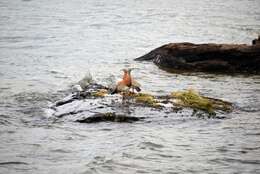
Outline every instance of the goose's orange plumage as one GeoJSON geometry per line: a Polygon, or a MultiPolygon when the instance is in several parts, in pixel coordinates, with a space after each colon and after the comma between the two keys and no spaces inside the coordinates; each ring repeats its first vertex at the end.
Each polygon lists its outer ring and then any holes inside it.
{"type": "Polygon", "coordinates": [[[131,77],[129,75],[127,70],[125,69],[123,69],[124,74],[122,80],[119,81],[116,86],[114,90],[111,94],[114,94],[118,92],[127,91],[129,88],[131,84],[131,77]]]}
{"type": "Polygon", "coordinates": [[[131,70],[133,69],[125,70],[127,69],[123,69],[124,73],[122,80],[118,82],[115,89],[112,93],[113,94],[118,92],[127,91],[131,88],[134,90],[134,89],[138,91],[138,92],[141,91],[140,86],[140,84],[131,77],[131,70]]]}
{"type": "Polygon", "coordinates": [[[124,71],[123,69],[124,73],[123,78],[121,82],[128,87],[132,86],[131,85],[131,77],[127,70],[124,69],[124,71]]]}

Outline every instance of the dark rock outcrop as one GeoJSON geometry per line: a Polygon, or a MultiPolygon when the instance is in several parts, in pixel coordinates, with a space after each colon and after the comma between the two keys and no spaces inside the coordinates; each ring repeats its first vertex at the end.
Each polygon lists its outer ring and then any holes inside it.
{"type": "Polygon", "coordinates": [[[161,68],[169,71],[178,72],[201,72],[224,73],[239,73],[260,74],[260,43],[259,45],[260,38],[253,40],[253,45],[239,44],[204,44],[182,43],[173,43],[167,44],[155,49],[141,57],[134,59],[140,61],[152,61],[161,68]]]}
{"type": "Polygon", "coordinates": [[[252,45],[256,46],[260,46],[260,34],[256,40],[255,38],[252,42],[252,45]]]}
{"type": "Polygon", "coordinates": [[[86,118],[82,118],[78,120],[76,120],[76,122],[83,123],[90,123],[107,122],[124,122],[129,123],[141,120],[145,118],[146,117],[138,117],[122,115],[114,113],[98,113],[86,118]]]}

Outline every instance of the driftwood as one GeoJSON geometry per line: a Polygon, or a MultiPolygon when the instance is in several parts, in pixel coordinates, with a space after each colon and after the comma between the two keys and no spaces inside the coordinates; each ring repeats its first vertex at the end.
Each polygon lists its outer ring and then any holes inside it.
{"type": "Polygon", "coordinates": [[[134,59],[140,61],[152,61],[161,68],[164,69],[175,72],[201,72],[224,73],[239,73],[260,74],[260,38],[251,41],[253,45],[239,44],[205,44],[181,43],[173,43],[167,44],[155,49],[141,57],[134,59]]]}

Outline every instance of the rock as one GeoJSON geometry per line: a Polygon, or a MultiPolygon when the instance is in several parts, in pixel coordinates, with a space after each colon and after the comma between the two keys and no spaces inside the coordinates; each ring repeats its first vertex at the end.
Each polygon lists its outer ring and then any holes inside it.
{"type": "Polygon", "coordinates": [[[190,107],[196,110],[198,110],[197,109],[206,111],[208,113],[216,114],[215,113],[216,110],[221,110],[227,112],[231,112],[233,109],[233,107],[231,103],[222,100],[206,97],[201,95],[196,91],[189,89],[189,90],[173,92],[172,91],[171,96],[174,100],[175,98],[175,104],[178,105],[185,107],[190,107]]]}
{"type": "Polygon", "coordinates": [[[195,116],[199,118],[221,118],[233,111],[233,105],[231,103],[217,99],[210,98],[202,96],[196,91],[187,90],[174,92],[168,95],[153,95],[146,93],[124,93],[124,101],[122,95],[118,94],[113,95],[106,93],[110,90],[106,87],[95,83],[88,85],[83,91],[79,91],[68,96],[63,99],[56,102],[50,107],[48,112],[55,120],[63,121],[68,120],[82,123],[111,122],[132,122],[142,120],[149,120],[170,118],[170,116],[176,116],[180,115],[185,116],[195,116]]]}
{"type": "Polygon", "coordinates": [[[87,86],[86,85],[84,90],[82,89],[78,91],[73,91],[73,93],[61,100],[55,102],[54,105],[50,106],[53,108],[64,105],[68,103],[70,103],[76,100],[84,99],[89,98],[97,97],[101,97],[105,96],[106,92],[108,93],[108,88],[102,85],[96,83],[92,83],[87,86]]]}
{"type": "Polygon", "coordinates": [[[131,116],[123,115],[112,113],[98,113],[86,118],[82,118],[78,120],[76,120],[76,122],[83,123],[89,123],[106,122],[133,122],[141,120],[145,118],[146,117],[135,117],[131,116]]]}
{"type": "Polygon", "coordinates": [[[259,42],[260,38],[253,41],[254,45],[238,44],[205,44],[181,43],[173,43],[167,44],[155,49],[141,57],[134,59],[140,61],[152,61],[161,68],[169,71],[176,72],[201,72],[224,73],[239,73],[260,74],[260,49],[259,42]]]}
{"type": "Polygon", "coordinates": [[[83,91],[82,87],[78,84],[74,85],[72,87],[72,92],[74,93],[83,91]]]}
{"type": "Polygon", "coordinates": [[[257,46],[259,47],[260,45],[260,34],[256,40],[255,38],[252,42],[252,45],[257,46]]]}

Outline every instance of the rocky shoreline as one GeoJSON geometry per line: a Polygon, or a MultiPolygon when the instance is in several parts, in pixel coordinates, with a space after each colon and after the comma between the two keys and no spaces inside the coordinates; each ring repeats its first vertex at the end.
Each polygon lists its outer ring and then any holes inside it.
{"type": "Polygon", "coordinates": [[[181,43],[171,43],[167,44],[155,49],[148,53],[142,56],[135,59],[137,61],[151,61],[161,68],[173,72],[202,72],[219,73],[230,74],[234,73],[255,74],[260,74],[260,38],[252,40],[252,45],[240,44],[213,44],[215,43],[199,44],[189,43],[185,42],[181,43]]]}

